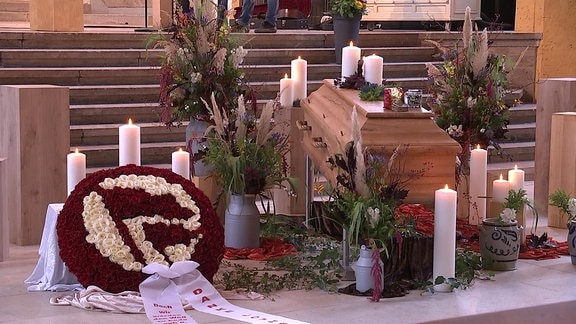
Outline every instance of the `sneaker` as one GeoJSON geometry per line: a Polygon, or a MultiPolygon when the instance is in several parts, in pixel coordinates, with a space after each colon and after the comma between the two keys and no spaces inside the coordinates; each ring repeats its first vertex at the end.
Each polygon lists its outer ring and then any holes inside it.
{"type": "Polygon", "coordinates": [[[253,31],[256,33],[276,33],[276,26],[266,21],[264,21],[261,26],[253,31]]]}
{"type": "Polygon", "coordinates": [[[236,33],[249,33],[250,28],[248,26],[240,24],[238,21],[235,20],[230,23],[231,32],[236,33]]]}

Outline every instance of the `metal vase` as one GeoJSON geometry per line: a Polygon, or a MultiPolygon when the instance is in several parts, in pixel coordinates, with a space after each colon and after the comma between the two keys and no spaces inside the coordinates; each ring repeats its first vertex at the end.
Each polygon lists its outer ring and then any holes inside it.
{"type": "Polygon", "coordinates": [[[260,213],[256,205],[256,195],[246,195],[230,194],[229,202],[225,212],[225,246],[238,249],[243,248],[256,248],[260,246],[260,213]]]}

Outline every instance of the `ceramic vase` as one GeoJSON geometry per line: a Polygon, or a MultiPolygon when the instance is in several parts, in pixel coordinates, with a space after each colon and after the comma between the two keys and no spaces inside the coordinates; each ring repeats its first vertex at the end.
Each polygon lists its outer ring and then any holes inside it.
{"type": "Polygon", "coordinates": [[[247,195],[230,194],[229,201],[225,213],[225,222],[224,226],[225,232],[225,246],[238,249],[243,248],[256,248],[260,246],[260,213],[256,205],[256,195],[247,195]]]}
{"type": "Polygon", "coordinates": [[[482,261],[482,267],[487,270],[507,271],[516,269],[516,264],[520,249],[522,229],[515,221],[508,223],[498,222],[496,218],[486,218],[479,227],[479,236],[480,250],[482,261]]]}
{"type": "MultiPolygon", "coordinates": [[[[362,245],[360,250],[360,254],[358,260],[354,263],[352,267],[354,271],[356,283],[356,291],[363,293],[371,289],[374,289],[374,279],[372,275],[372,256],[373,250],[366,247],[367,246],[362,245]]],[[[382,289],[384,285],[384,264],[380,259],[379,261],[381,269],[381,275],[382,289]]]]}
{"type": "Polygon", "coordinates": [[[569,251],[571,258],[571,263],[576,266],[576,220],[574,220],[568,223],[568,235],[567,242],[568,240],[569,251]]]}
{"type": "Polygon", "coordinates": [[[348,17],[335,14],[332,16],[333,20],[334,38],[336,61],[337,65],[342,63],[342,49],[346,46],[348,46],[351,40],[356,46],[358,43],[358,39],[362,14],[358,14],[352,17],[348,17]]]}

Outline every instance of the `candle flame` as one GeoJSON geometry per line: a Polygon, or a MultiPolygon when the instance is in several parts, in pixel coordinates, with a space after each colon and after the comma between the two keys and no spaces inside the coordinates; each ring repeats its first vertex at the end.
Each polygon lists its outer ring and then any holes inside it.
{"type": "Polygon", "coordinates": [[[448,184],[446,184],[444,189],[449,189],[449,188],[448,184]]]}
{"type": "Polygon", "coordinates": [[[476,148],[479,149],[481,148],[479,144],[478,143],[476,148]]]}
{"type": "Polygon", "coordinates": [[[77,154],[79,153],[79,149],[77,147],[75,150],[76,155],[77,154]]]}
{"type": "Polygon", "coordinates": [[[353,45],[353,41],[350,41],[349,46],[352,47],[353,45]]]}
{"type": "Polygon", "coordinates": [[[287,79],[288,77],[286,72],[284,78],[287,79]]]}
{"type": "Polygon", "coordinates": [[[130,117],[128,123],[130,125],[132,125],[132,120],[130,117]]]}
{"type": "Polygon", "coordinates": [[[514,167],[514,170],[518,170],[518,168],[516,164],[514,167]]]}
{"type": "Polygon", "coordinates": [[[182,152],[183,151],[182,148],[178,148],[180,149],[177,151],[182,152]]]}
{"type": "Polygon", "coordinates": [[[500,174],[500,180],[503,180],[503,176],[504,175],[500,174]]]}
{"type": "Polygon", "coordinates": [[[374,53],[371,55],[375,57],[377,55],[374,53]]]}
{"type": "Polygon", "coordinates": [[[298,60],[301,60],[301,56],[298,56],[298,60]]]}

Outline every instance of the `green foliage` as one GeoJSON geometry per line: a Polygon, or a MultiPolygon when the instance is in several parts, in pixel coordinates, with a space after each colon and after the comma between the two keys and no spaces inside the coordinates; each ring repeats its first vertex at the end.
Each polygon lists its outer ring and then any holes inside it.
{"type": "Polygon", "coordinates": [[[549,205],[559,208],[562,212],[566,214],[568,218],[568,222],[574,220],[576,216],[576,199],[571,197],[571,195],[561,189],[557,189],[554,193],[550,194],[549,199],[549,205]]]}
{"type": "Polygon", "coordinates": [[[383,100],[384,93],[384,89],[382,85],[381,85],[369,83],[361,87],[359,95],[360,99],[364,101],[376,101],[383,100]]]}
{"type": "Polygon", "coordinates": [[[228,269],[215,278],[215,282],[221,285],[227,290],[242,288],[247,290],[265,294],[284,289],[292,290],[301,289],[313,289],[317,288],[328,291],[336,292],[342,269],[340,265],[341,257],[341,246],[330,240],[320,237],[297,234],[287,238],[300,247],[300,253],[296,255],[289,255],[266,262],[262,268],[251,268],[246,266],[225,261],[222,266],[228,269]]]}
{"type": "Polygon", "coordinates": [[[342,16],[351,18],[359,14],[363,15],[367,14],[366,0],[329,0],[329,6],[332,13],[338,14],[342,16]]]}
{"type": "Polygon", "coordinates": [[[517,214],[521,212],[521,208],[530,203],[530,201],[527,197],[527,192],[523,189],[519,189],[518,191],[511,189],[513,190],[509,190],[508,195],[505,199],[505,203],[504,201],[503,206],[505,208],[510,208],[516,211],[517,214]]]}

